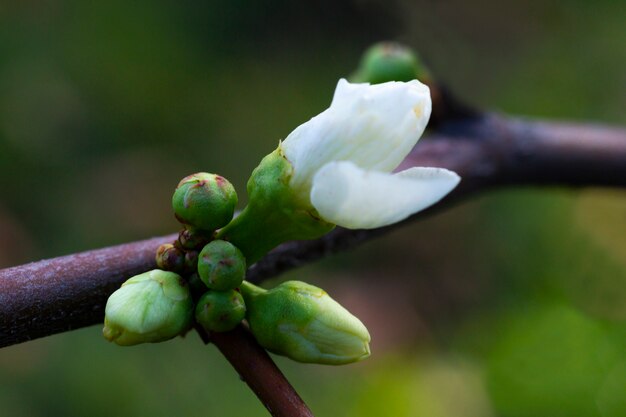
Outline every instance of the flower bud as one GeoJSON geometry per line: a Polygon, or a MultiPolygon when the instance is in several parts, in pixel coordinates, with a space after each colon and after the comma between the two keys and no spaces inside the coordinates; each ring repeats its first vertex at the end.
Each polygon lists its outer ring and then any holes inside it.
{"type": "Polygon", "coordinates": [[[203,173],[196,173],[181,180],[172,197],[172,205],[177,219],[183,224],[195,229],[199,229],[205,232],[211,232],[224,226],[231,221],[237,201],[237,195],[231,183],[223,177],[215,174],[203,173]]]}
{"type": "Polygon", "coordinates": [[[392,81],[399,81],[406,82],[415,79],[419,79],[424,82],[428,77],[428,73],[414,52],[409,48],[397,43],[391,42],[381,42],[372,46],[364,53],[358,69],[355,74],[351,77],[351,82],[368,82],[372,84],[377,84],[392,81]]]}
{"type": "Polygon", "coordinates": [[[196,230],[182,229],[179,234],[178,242],[181,248],[189,250],[195,249],[199,250],[205,245],[209,242],[210,238],[200,231],[196,230]]]}
{"type": "Polygon", "coordinates": [[[234,329],[245,317],[246,307],[242,296],[239,292],[232,290],[227,291],[207,291],[198,301],[195,312],[197,322],[202,325],[205,330],[209,331],[222,332],[234,329]]]}
{"type": "Polygon", "coordinates": [[[185,264],[185,253],[178,248],[171,244],[161,244],[157,250],[156,255],[156,263],[158,268],[167,271],[181,272],[185,264]]]}
{"type": "Polygon", "coordinates": [[[148,342],[161,342],[172,338],[185,331],[190,325],[193,312],[193,305],[189,290],[185,282],[178,274],[157,269],[132,277],[110,296],[106,304],[103,334],[106,339],[122,346],[128,346],[148,342]]]}
{"type": "Polygon", "coordinates": [[[229,242],[221,240],[214,240],[205,246],[200,253],[198,259],[198,273],[201,279],[208,288],[219,291],[223,291],[233,289],[239,286],[245,277],[246,267],[246,262],[245,258],[239,249],[229,242]]]}
{"type": "Polygon", "coordinates": [[[277,354],[283,355],[300,362],[339,365],[359,361],[370,356],[370,335],[361,321],[350,313],[320,288],[298,281],[288,281],[268,291],[262,289],[244,281],[241,288],[246,303],[247,311],[246,317],[252,332],[260,345],[277,354]]]}

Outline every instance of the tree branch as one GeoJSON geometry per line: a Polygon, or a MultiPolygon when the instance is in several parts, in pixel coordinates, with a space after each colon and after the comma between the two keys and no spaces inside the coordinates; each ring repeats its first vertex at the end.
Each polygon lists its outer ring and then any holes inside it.
{"type": "Polygon", "coordinates": [[[365,241],[387,233],[408,223],[445,209],[468,197],[495,187],[514,186],[565,186],[569,187],[606,186],[626,187],[626,130],[618,128],[570,123],[557,123],[508,118],[492,114],[455,121],[450,121],[443,125],[437,133],[419,142],[397,170],[402,170],[415,166],[443,167],[456,171],[462,178],[461,184],[440,203],[402,222],[374,230],[351,230],[338,228],[320,239],[311,241],[288,242],[277,248],[249,269],[247,279],[253,282],[258,282],[299,266],[354,247],[365,241]]]}
{"type": "Polygon", "coordinates": [[[170,243],[176,239],[177,234],[165,236],[36,262],[16,267],[0,270],[0,347],[22,342],[103,322],[104,308],[109,295],[120,287],[125,280],[134,275],[156,268],[155,257],[156,248],[163,243],[170,243]]]}
{"type": "Polygon", "coordinates": [[[242,378],[262,402],[271,414],[276,417],[312,417],[313,415],[310,410],[263,348],[259,346],[254,338],[242,325],[232,331],[220,333],[212,333],[210,339],[233,366],[242,378]]]}
{"type": "MultiPolygon", "coordinates": [[[[156,268],[155,251],[160,244],[173,242],[179,235],[171,235],[32,263],[17,267],[0,270],[0,346],[5,346],[102,322],[104,309],[108,296],[120,286],[128,277],[156,268]]],[[[211,340],[225,356],[274,417],[292,416],[311,417],[312,413],[269,356],[243,328],[232,332],[212,334],[211,340]]],[[[199,327],[198,332],[206,344],[209,336],[199,327]]]]}
{"type": "MultiPolygon", "coordinates": [[[[488,114],[442,123],[437,133],[420,142],[399,169],[415,166],[434,166],[452,169],[462,176],[462,184],[441,203],[399,224],[375,230],[348,230],[340,228],[318,240],[286,243],[280,246],[249,270],[247,279],[256,282],[333,253],[346,250],[404,224],[443,209],[467,197],[494,187],[514,185],[554,185],[575,187],[588,186],[626,186],[626,130],[601,126],[531,121],[488,114]]],[[[0,347],[17,343],[102,322],[106,298],[130,276],[155,268],[154,253],[159,244],[175,240],[176,234],[37,262],[0,271],[0,347]]]]}
{"type": "MultiPolygon", "coordinates": [[[[481,115],[463,110],[449,118],[439,117],[436,121],[437,133],[419,143],[398,169],[416,166],[446,167],[462,175],[462,183],[445,201],[399,224],[374,230],[348,230],[339,228],[318,240],[284,243],[248,270],[247,279],[257,282],[303,264],[352,247],[411,221],[421,218],[477,193],[491,188],[512,185],[609,186],[626,186],[626,131],[622,129],[578,124],[529,121],[503,117],[493,114],[481,115]]],[[[85,252],[0,270],[0,347],[9,345],[102,322],[107,297],[129,277],[156,267],[153,253],[160,244],[171,242],[177,237],[173,234],[167,236],[85,252]]],[[[211,335],[212,340],[274,416],[312,416],[310,411],[267,354],[244,329],[240,328],[232,332],[211,335]]],[[[200,334],[206,342],[206,336],[201,329],[200,334]]]]}

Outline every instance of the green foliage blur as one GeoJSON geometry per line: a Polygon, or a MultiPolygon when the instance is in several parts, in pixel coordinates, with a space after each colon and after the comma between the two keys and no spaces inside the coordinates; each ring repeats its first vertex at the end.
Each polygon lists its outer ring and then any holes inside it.
{"type": "MultiPolygon", "coordinates": [[[[215,172],[230,178],[245,203],[245,182],[254,165],[294,128],[327,107],[338,78],[352,73],[364,49],[378,40],[399,40],[415,48],[434,73],[464,99],[477,106],[536,117],[625,124],[626,38],[623,3],[614,0],[551,2],[376,1],[180,1],[92,2],[48,0],[11,2],[0,7],[0,267],[171,232],[178,227],[170,208],[171,195],[180,178],[197,171],[215,172]]],[[[319,416],[533,417],[538,416],[624,417],[626,413],[626,194],[625,190],[510,189],[491,193],[447,212],[367,244],[352,253],[340,255],[281,277],[305,280],[322,287],[364,321],[372,334],[372,358],[344,368],[302,365],[277,357],[278,364],[319,416]]],[[[0,350],[0,414],[8,416],[263,416],[267,413],[213,346],[204,346],[194,334],[168,343],[122,348],[107,343],[96,326],[0,350]]]]}

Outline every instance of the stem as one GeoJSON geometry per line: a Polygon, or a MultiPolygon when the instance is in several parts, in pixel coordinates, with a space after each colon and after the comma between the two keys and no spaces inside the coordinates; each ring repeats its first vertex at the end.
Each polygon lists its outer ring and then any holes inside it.
{"type": "Polygon", "coordinates": [[[272,249],[282,242],[279,231],[274,225],[272,213],[260,213],[248,206],[228,225],[218,232],[216,238],[226,240],[234,244],[244,255],[248,264],[251,265],[260,259],[272,249]],[[263,222],[258,220],[263,218],[263,222]]]}
{"type": "MultiPolygon", "coordinates": [[[[416,166],[446,167],[459,173],[463,179],[462,183],[444,202],[415,216],[399,225],[373,230],[348,230],[339,228],[317,240],[285,243],[248,270],[247,280],[257,282],[286,270],[339,251],[345,250],[402,225],[446,207],[452,203],[495,186],[518,185],[605,186],[626,186],[626,131],[622,129],[562,123],[531,122],[492,115],[484,115],[443,123],[435,140],[424,140],[405,160],[401,169],[416,166]]],[[[0,270],[0,347],[9,345],[102,322],[106,298],[129,277],[155,268],[154,254],[158,246],[175,240],[177,234],[52,259],[0,270]]],[[[273,414],[283,416],[310,416],[310,412],[268,356],[242,328],[233,332],[214,334],[212,340],[273,414]]]]}
{"type": "Polygon", "coordinates": [[[249,282],[244,280],[240,286],[240,290],[242,294],[245,298],[262,294],[267,292],[268,291],[255,285],[249,282]]]}
{"type": "Polygon", "coordinates": [[[308,196],[304,199],[291,187],[290,183],[293,173],[293,167],[283,154],[280,145],[275,151],[264,157],[252,173],[247,186],[249,201],[247,206],[239,216],[217,233],[217,238],[227,240],[239,248],[246,258],[248,265],[252,265],[281,243],[293,240],[305,240],[319,238],[333,229],[334,225],[321,220],[315,210],[308,201],[308,196]]]}
{"type": "Polygon", "coordinates": [[[177,233],[170,235],[36,262],[16,267],[0,270],[0,347],[6,346],[49,335],[63,332],[103,322],[105,303],[111,293],[119,288],[124,281],[133,276],[156,268],[155,253],[159,245],[176,240],[177,233]]]}
{"type": "MultiPolygon", "coordinates": [[[[282,373],[265,350],[259,345],[251,334],[242,325],[230,332],[214,332],[210,334],[210,339],[228,360],[246,383],[262,402],[273,417],[312,417],[313,414],[282,373]]],[[[206,334],[202,328],[199,332],[202,338],[206,341],[206,334]]]]}
{"type": "MultiPolygon", "coordinates": [[[[492,115],[445,123],[435,138],[423,140],[405,160],[400,169],[416,166],[448,167],[462,176],[462,183],[442,202],[398,225],[372,230],[349,230],[338,228],[320,239],[284,243],[248,270],[246,280],[256,283],[290,269],[340,251],[344,251],[405,224],[429,215],[463,199],[494,187],[529,185],[539,186],[554,185],[575,187],[590,186],[626,186],[626,129],[566,123],[532,122],[492,115]]],[[[0,270],[0,347],[5,346],[102,322],[107,297],[129,277],[155,268],[154,254],[159,244],[175,241],[177,234],[81,253],[0,270]]]]}

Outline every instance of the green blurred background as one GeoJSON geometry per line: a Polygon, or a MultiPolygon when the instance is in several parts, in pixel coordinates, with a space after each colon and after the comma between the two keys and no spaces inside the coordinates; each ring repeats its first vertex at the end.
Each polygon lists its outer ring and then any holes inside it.
{"type": "MultiPolygon", "coordinates": [[[[245,202],[245,180],[255,164],[295,127],[328,106],[337,78],[351,73],[365,47],[381,39],[399,40],[415,48],[437,76],[468,102],[484,108],[536,117],[626,124],[626,41],[623,3],[617,0],[546,2],[362,0],[337,1],[111,1],[103,2],[33,0],[0,3],[0,267],[171,232],[177,228],[169,203],[172,190],[182,176],[201,170],[220,173],[232,180],[245,202]]],[[[286,275],[321,285],[365,322],[373,335],[371,359],[345,367],[302,365],[276,359],[314,412],[322,416],[511,416],[626,417],[626,191],[618,190],[511,189],[486,195],[346,253],[286,275]]],[[[265,411],[213,346],[206,347],[193,335],[169,343],[122,349],[105,342],[97,326],[0,350],[0,402],[3,416],[264,416],[265,411]]]]}

